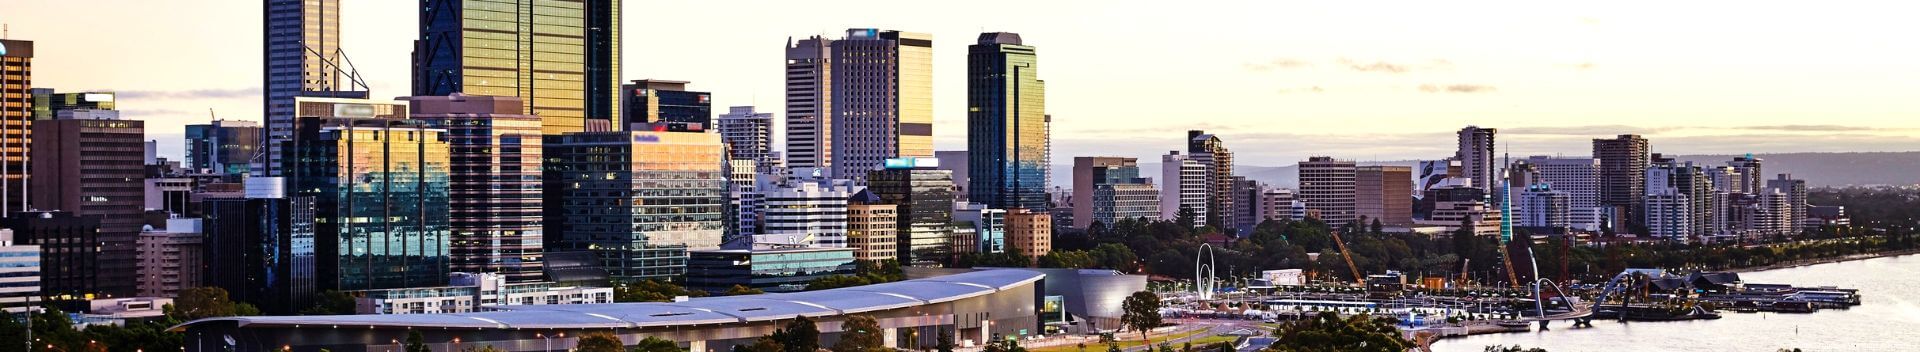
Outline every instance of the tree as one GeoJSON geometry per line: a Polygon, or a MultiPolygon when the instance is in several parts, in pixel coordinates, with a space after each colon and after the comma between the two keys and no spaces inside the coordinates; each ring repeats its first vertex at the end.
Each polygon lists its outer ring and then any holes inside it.
{"type": "Polygon", "coordinates": [[[730,288],[724,294],[728,296],[751,295],[756,295],[765,293],[762,290],[741,285],[736,284],[730,288]]]}
{"type": "Polygon", "coordinates": [[[848,275],[832,275],[814,279],[808,283],[805,289],[809,291],[858,286],[867,285],[871,283],[866,279],[860,276],[848,275]]]}
{"type": "Polygon", "coordinates": [[[1413,343],[1403,338],[1391,320],[1387,318],[1378,319],[1362,314],[1342,318],[1333,313],[1321,313],[1318,317],[1289,323],[1282,327],[1277,336],[1281,342],[1270,346],[1268,352],[1321,352],[1344,351],[1379,352],[1402,352],[1414,347],[1413,343]]]}
{"type": "Polygon", "coordinates": [[[335,290],[325,290],[320,293],[314,305],[299,312],[301,315],[336,315],[355,314],[357,303],[355,297],[347,293],[335,290]]]}
{"type": "Polygon", "coordinates": [[[1371,232],[1377,234],[1384,233],[1384,228],[1382,222],[1378,218],[1372,219],[1371,228],[1371,232]]]}
{"type": "Polygon", "coordinates": [[[944,328],[938,328],[938,332],[936,338],[936,345],[935,347],[937,352],[953,352],[953,350],[956,346],[952,332],[944,328]]]}
{"type": "Polygon", "coordinates": [[[432,352],[430,348],[425,343],[423,335],[418,330],[411,330],[408,334],[404,344],[403,350],[407,352],[432,352]]]}
{"type": "Polygon", "coordinates": [[[1160,298],[1156,294],[1146,291],[1137,291],[1123,301],[1123,314],[1121,318],[1123,326],[1139,332],[1143,340],[1147,340],[1147,334],[1151,329],[1159,327],[1163,322],[1159,311],[1161,304],[1160,298]]]}
{"type": "Polygon", "coordinates": [[[248,310],[243,313],[258,314],[258,310],[253,308],[249,305],[245,308],[241,308],[230,299],[226,290],[216,287],[196,287],[182,290],[175,300],[172,313],[176,319],[187,321],[211,317],[222,317],[240,315],[243,309],[248,310]]]}
{"type": "Polygon", "coordinates": [[[1175,223],[1179,225],[1181,228],[1192,229],[1196,227],[1196,213],[1190,206],[1182,205],[1177,211],[1175,217],[1175,223]]]}
{"type": "MultiPolygon", "coordinates": [[[[466,347],[461,350],[464,352],[507,352],[503,350],[498,348],[491,345],[484,345],[486,346],[474,347],[466,347]]],[[[323,352],[328,350],[322,349],[323,352]]]]}
{"type": "Polygon", "coordinates": [[[608,332],[591,332],[582,335],[577,342],[575,351],[582,352],[625,352],[625,345],[619,338],[608,332]]]}
{"type": "Polygon", "coordinates": [[[1018,345],[1018,340],[1014,339],[1006,339],[987,343],[982,352],[1027,352],[1028,350],[1018,345]]]}
{"type": "Polygon", "coordinates": [[[707,296],[705,291],[688,290],[678,285],[652,280],[643,280],[635,282],[624,283],[615,287],[615,302],[667,302],[678,296],[699,297],[707,296]]]}
{"type": "Polygon", "coordinates": [[[854,315],[848,317],[842,326],[842,333],[839,341],[832,346],[831,350],[835,352],[875,352],[888,350],[884,347],[883,331],[875,319],[865,315],[854,315]]]}
{"type": "Polygon", "coordinates": [[[731,352],[785,352],[785,347],[780,342],[771,336],[764,336],[755,340],[755,342],[749,345],[736,345],[731,352]]]}
{"type": "Polygon", "coordinates": [[[801,316],[788,323],[784,328],[776,330],[770,337],[782,346],[784,352],[813,352],[819,349],[819,337],[820,333],[814,321],[805,317],[801,316]]]}
{"type": "Polygon", "coordinates": [[[641,340],[628,351],[635,352],[685,352],[676,342],[656,337],[649,336],[641,340]]]}

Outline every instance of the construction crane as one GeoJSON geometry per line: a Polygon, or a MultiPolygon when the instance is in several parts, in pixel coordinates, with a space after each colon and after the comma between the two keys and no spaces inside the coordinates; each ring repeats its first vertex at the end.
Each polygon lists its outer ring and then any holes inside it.
{"type": "Polygon", "coordinates": [[[1333,238],[1342,256],[1354,277],[1355,283],[1363,287],[1366,286],[1364,278],[1351,258],[1351,254],[1344,242],[1340,236],[1340,231],[1330,231],[1333,238]]]}

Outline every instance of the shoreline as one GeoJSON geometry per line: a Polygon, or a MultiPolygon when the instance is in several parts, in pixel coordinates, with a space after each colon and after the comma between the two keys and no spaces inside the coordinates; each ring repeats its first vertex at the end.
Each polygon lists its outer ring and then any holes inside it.
{"type": "Polygon", "coordinates": [[[1848,255],[1844,256],[1806,260],[1789,263],[1779,263],[1754,267],[1726,269],[1725,272],[1742,273],[1793,268],[1816,265],[1837,263],[1862,260],[1920,254],[1920,249],[1910,250],[1892,251],[1873,253],[1848,255]]]}

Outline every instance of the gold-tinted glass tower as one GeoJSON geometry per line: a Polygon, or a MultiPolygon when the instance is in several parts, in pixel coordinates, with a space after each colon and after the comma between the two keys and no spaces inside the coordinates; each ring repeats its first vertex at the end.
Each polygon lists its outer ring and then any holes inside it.
{"type": "Polygon", "coordinates": [[[413,96],[442,96],[454,93],[519,97],[523,101],[524,113],[540,116],[545,134],[586,131],[589,125],[617,126],[619,78],[619,0],[421,0],[420,38],[415,41],[413,68],[413,96]]]}

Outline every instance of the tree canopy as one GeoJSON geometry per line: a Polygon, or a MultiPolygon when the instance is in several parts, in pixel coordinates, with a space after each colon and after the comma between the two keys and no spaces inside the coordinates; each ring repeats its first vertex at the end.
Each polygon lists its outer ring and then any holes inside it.
{"type": "Polygon", "coordinates": [[[1161,326],[1163,322],[1159,310],[1161,306],[1161,300],[1156,294],[1146,291],[1138,291],[1123,300],[1121,321],[1124,326],[1141,334],[1143,340],[1147,339],[1147,333],[1152,329],[1161,326]]]}
{"type": "Polygon", "coordinates": [[[1268,348],[1268,352],[1329,352],[1346,351],[1369,352],[1404,352],[1414,347],[1413,342],[1404,339],[1390,318],[1377,318],[1363,314],[1342,318],[1332,312],[1324,312],[1313,318],[1288,323],[1280,328],[1277,342],[1268,348]]]}

